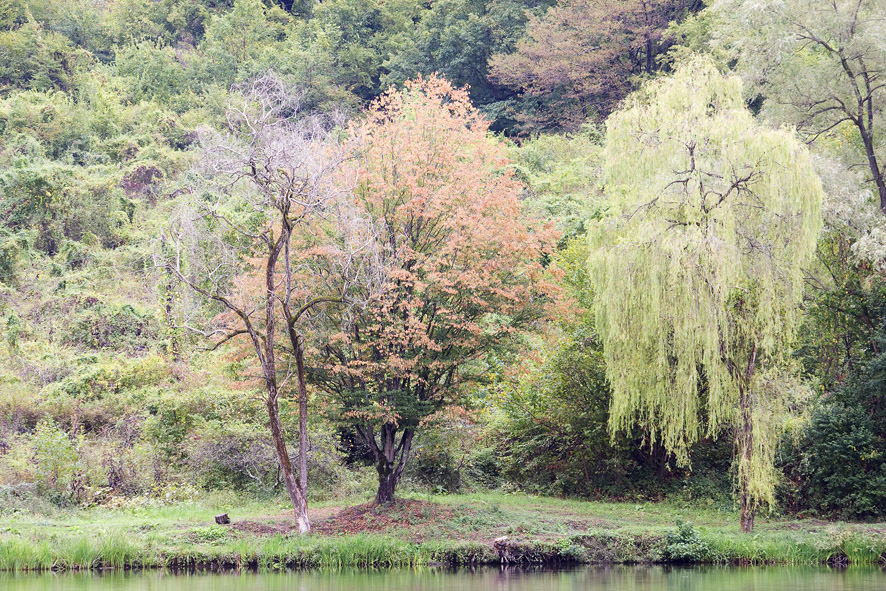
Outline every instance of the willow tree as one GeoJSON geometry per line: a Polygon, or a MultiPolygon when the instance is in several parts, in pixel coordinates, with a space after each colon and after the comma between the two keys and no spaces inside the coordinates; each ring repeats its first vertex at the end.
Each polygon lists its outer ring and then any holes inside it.
{"type": "Polygon", "coordinates": [[[778,403],[791,381],[786,370],[803,284],[803,267],[813,255],[821,225],[822,187],[812,168],[807,150],[788,129],[769,129],[757,123],[745,107],[739,78],[721,75],[711,62],[697,57],[677,69],[672,77],[649,83],[608,119],[604,168],[609,214],[592,229],[590,268],[597,292],[595,311],[612,390],[610,428],[613,433],[637,420],[684,465],[689,464],[688,449],[702,433],[712,436],[729,429],[734,433],[742,531],[752,531],[756,507],[772,500],[774,479],[773,454],[778,403]]]}

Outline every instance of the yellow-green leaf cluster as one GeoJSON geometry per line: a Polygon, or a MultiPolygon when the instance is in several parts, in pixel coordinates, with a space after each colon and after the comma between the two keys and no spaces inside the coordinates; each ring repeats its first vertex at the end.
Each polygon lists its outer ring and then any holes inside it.
{"type": "MultiPolygon", "coordinates": [[[[760,424],[759,434],[772,431],[762,424],[774,397],[771,372],[783,367],[797,322],[804,267],[813,255],[821,225],[822,185],[811,167],[809,153],[790,130],[763,127],[745,107],[739,78],[721,74],[709,60],[695,57],[676,69],[672,77],[649,83],[608,120],[604,170],[607,216],[590,230],[590,268],[596,292],[595,311],[613,393],[610,426],[614,432],[638,420],[684,464],[688,463],[688,448],[703,433],[713,434],[737,422],[739,393],[750,395],[752,422],[760,424]]],[[[739,464],[739,470],[757,482],[756,499],[771,488],[769,460],[757,465],[739,464]]],[[[752,463],[772,456],[765,442],[757,440],[752,463]]]]}

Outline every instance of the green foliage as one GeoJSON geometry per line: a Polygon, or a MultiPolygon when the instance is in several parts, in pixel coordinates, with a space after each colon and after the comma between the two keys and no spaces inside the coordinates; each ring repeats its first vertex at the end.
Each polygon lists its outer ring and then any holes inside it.
{"type": "Polygon", "coordinates": [[[806,480],[803,487],[803,498],[814,510],[826,515],[840,515],[852,519],[878,517],[883,516],[886,505],[886,459],[883,454],[884,444],[883,435],[875,432],[868,408],[848,407],[838,403],[824,404],[813,412],[804,440],[802,471],[806,473],[806,480]]]}
{"type": "Polygon", "coordinates": [[[812,411],[808,420],[795,445],[790,442],[782,462],[789,481],[793,486],[787,490],[787,502],[795,511],[808,510],[821,514],[855,519],[881,517],[886,514],[886,397],[886,355],[880,354],[845,384],[818,403],[812,411]]]}
{"type": "Polygon", "coordinates": [[[568,135],[545,135],[523,143],[513,151],[515,158],[514,168],[523,181],[527,184],[528,192],[524,202],[528,211],[543,219],[552,221],[561,233],[560,248],[564,248],[573,238],[584,235],[589,221],[599,216],[602,205],[602,155],[604,139],[600,129],[589,122],[578,131],[568,135]]]}
{"type": "Polygon", "coordinates": [[[30,442],[33,462],[32,469],[38,483],[45,491],[49,492],[60,500],[70,494],[78,469],[79,456],[76,445],[71,440],[67,433],[61,430],[58,425],[51,420],[43,420],[38,423],[30,442]]]}
{"type": "Polygon", "coordinates": [[[53,31],[44,31],[40,24],[30,18],[17,29],[0,31],[0,90],[12,87],[40,90],[58,89],[69,90],[73,87],[75,74],[78,63],[88,61],[88,56],[75,50],[68,38],[53,31]]]}
{"type": "Polygon", "coordinates": [[[674,562],[699,563],[707,560],[710,553],[709,547],[701,538],[697,529],[693,527],[691,523],[677,521],[676,530],[668,533],[666,537],[666,543],[664,553],[666,558],[674,562]]]}
{"type": "Polygon", "coordinates": [[[517,94],[497,86],[488,79],[488,62],[493,54],[512,51],[525,26],[527,9],[539,3],[519,0],[445,0],[432,3],[428,9],[418,12],[415,18],[420,19],[415,27],[408,28],[398,35],[400,42],[385,65],[389,70],[382,80],[399,84],[418,75],[441,74],[458,86],[466,86],[470,89],[472,102],[483,109],[493,122],[492,129],[499,130],[513,124],[505,108],[517,94]]]}
{"type": "Polygon", "coordinates": [[[808,291],[804,328],[801,332],[795,355],[799,358],[805,373],[819,388],[822,393],[838,390],[843,382],[856,376],[880,351],[877,341],[878,334],[886,318],[886,283],[881,272],[866,261],[859,260],[852,254],[852,241],[840,231],[832,230],[825,235],[818,248],[818,257],[821,263],[816,270],[817,279],[808,291]]]}
{"type": "Polygon", "coordinates": [[[407,467],[405,474],[406,478],[421,486],[439,494],[458,492],[462,484],[462,480],[458,458],[454,457],[448,447],[423,445],[415,450],[413,459],[407,467]]]}
{"type": "Polygon", "coordinates": [[[189,89],[187,72],[184,67],[176,58],[174,48],[145,41],[140,43],[122,46],[116,51],[115,62],[117,73],[125,80],[131,99],[135,102],[152,100],[181,109],[188,107],[188,100],[194,100],[188,95],[189,89]]]}
{"type": "Polygon", "coordinates": [[[70,332],[64,337],[72,344],[80,344],[93,349],[109,349],[137,353],[144,353],[154,346],[159,337],[159,327],[155,318],[150,312],[136,310],[131,304],[105,304],[99,302],[78,314],[74,319],[70,332]]]}
{"type": "Polygon", "coordinates": [[[811,167],[808,151],[787,130],[770,130],[756,123],[744,103],[739,79],[719,73],[710,60],[697,59],[678,67],[673,77],[649,84],[608,120],[605,166],[607,217],[591,231],[591,274],[596,290],[596,325],[603,343],[607,377],[613,390],[610,425],[614,432],[638,422],[685,466],[689,448],[703,432],[712,435],[735,424],[739,490],[757,502],[773,502],[773,486],[777,478],[772,466],[782,395],[791,388],[786,352],[795,334],[804,282],[803,267],[812,259],[821,226],[822,185],[811,167]]]}

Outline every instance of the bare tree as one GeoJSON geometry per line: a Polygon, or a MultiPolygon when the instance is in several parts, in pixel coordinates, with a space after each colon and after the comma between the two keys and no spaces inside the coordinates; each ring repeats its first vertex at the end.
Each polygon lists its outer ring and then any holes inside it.
{"type": "Polygon", "coordinates": [[[203,157],[195,172],[200,182],[177,214],[169,235],[163,239],[167,246],[163,264],[175,277],[218,311],[209,328],[186,323],[188,328],[214,340],[213,349],[229,341],[247,342],[257,364],[272,438],[283,481],[293,504],[298,531],[305,533],[310,530],[306,499],[307,473],[307,389],[305,379],[303,339],[298,330],[299,319],[319,304],[342,301],[341,292],[331,284],[313,281],[309,285],[326,289],[320,294],[299,281],[299,264],[313,233],[321,233],[329,218],[336,218],[348,182],[341,166],[347,151],[334,132],[342,119],[336,116],[304,115],[299,111],[300,95],[272,74],[268,74],[233,89],[226,110],[226,127],[222,133],[205,130],[202,134],[203,157]],[[294,376],[299,400],[299,472],[297,480],[287,450],[279,415],[278,400],[294,376]]]}
{"type": "Polygon", "coordinates": [[[886,38],[883,34],[886,18],[882,0],[785,0],[774,4],[751,0],[714,0],[704,14],[712,22],[709,48],[716,52],[726,48],[728,58],[736,61],[736,69],[751,85],[751,90],[764,96],[763,112],[772,119],[795,125],[808,142],[824,139],[831,147],[838,147],[851,167],[866,171],[868,180],[875,189],[881,211],[886,215],[886,171],[884,165],[886,144],[880,130],[886,114],[886,38]]]}

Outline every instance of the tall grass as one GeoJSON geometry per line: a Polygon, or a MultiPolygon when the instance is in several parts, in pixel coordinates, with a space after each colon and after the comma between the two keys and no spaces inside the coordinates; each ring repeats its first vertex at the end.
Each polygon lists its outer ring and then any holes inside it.
{"type": "Polygon", "coordinates": [[[739,534],[709,533],[702,536],[709,548],[709,562],[721,564],[765,565],[805,565],[833,563],[859,565],[874,565],[886,561],[886,536],[866,536],[858,534],[813,535],[807,534],[759,534],[753,535],[739,534]]]}
{"type": "Polygon", "coordinates": [[[341,568],[346,567],[369,568],[393,568],[414,567],[427,564],[429,558],[428,553],[421,545],[383,536],[356,535],[347,537],[320,539],[321,543],[315,546],[312,552],[317,563],[323,568],[341,568]]]}
{"type": "Polygon", "coordinates": [[[333,538],[282,536],[253,540],[239,540],[233,543],[231,555],[234,561],[242,567],[265,569],[306,568],[338,569],[343,568],[400,568],[422,566],[429,561],[430,553],[420,545],[385,536],[360,535],[333,538]]]}
{"type": "Polygon", "coordinates": [[[24,538],[12,538],[0,541],[0,571],[76,570],[86,570],[96,568],[113,568],[120,569],[151,565],[155,563],[149,549],[140,547],[128,540],[120,534],[112,534],[95,538],[84,536],[59,538],[51,541],[37,541],[24,538]]]}
{"type": "Polygon", "coordinates": [[[119,533],[104,535],[99,542],[98,553],[101,566],[120,569],[130,567],[153,564],[152,554],[148,549],[140,547],[119,533]]]}
{"type": "Polygon", "coordinates": [[[0,571],[11,571],[50,570],[54,565],[54,558],[52,550],[48,542],[34,542],[18,539],[11,539],[7,540],[0,540],[0,571]]]}

